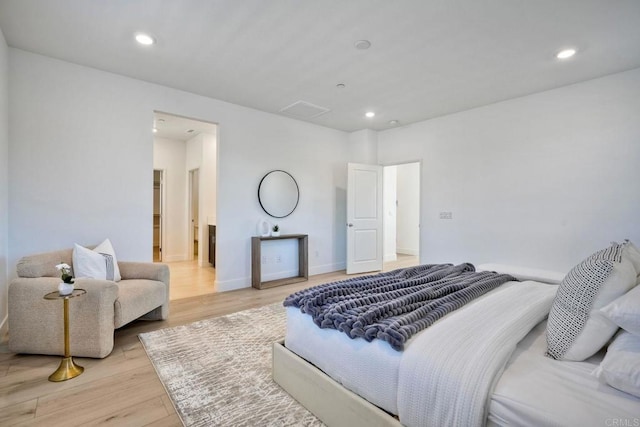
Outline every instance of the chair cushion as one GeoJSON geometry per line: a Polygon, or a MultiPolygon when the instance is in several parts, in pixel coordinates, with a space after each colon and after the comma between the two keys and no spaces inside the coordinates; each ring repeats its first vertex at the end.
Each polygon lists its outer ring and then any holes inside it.
{"type": "Polygon", "coordinates": [[[64,249],[66,250],[61,250],[43,253],[22,257],[17,264],[16,268],[18,277],[27,278],[50,277],[60,277],[60,272],[56,269],[55,265],[62,263],[72,264],[72,249],[64,249]]]}
{"type": "Polygon", "coordinates": [[[140,279],[130,279],[118,282],[118,298],[115,303],[115,312],[114,327],[118,328],[136,319],[162,305],[166,300],[166,287],[164,283],[159,281],[140,279]]]}

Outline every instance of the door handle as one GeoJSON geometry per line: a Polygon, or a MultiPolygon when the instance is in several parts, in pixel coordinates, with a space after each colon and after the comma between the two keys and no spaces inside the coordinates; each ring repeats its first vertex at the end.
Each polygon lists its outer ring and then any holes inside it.
{"type": "Polygon", "coordinates": [[[351,223],[347,223],[348,228],[349,227],[353,227],[353,224],[351,223]]]}

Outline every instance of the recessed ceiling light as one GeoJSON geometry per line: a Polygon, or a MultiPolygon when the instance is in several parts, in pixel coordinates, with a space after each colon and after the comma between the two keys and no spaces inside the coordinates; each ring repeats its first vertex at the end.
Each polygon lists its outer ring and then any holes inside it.
{"type": "Polygon", "coordinates": [[[399,123],[399,121],[394,119],[395,120],[390,120],[388,123],[393,126],[398,125],[399,123]]]}
{"type": "Polygon", "coordinates": [[[194,129],[190,129],[185,132],[187,133],[193,133],[194,131],[194,129]]]}
{"type": "Polygon", "coordinates": [[[342,83],[340,83],[336,85],[337,88],[342,89],[346,87],[346,85],[342,83]]]}
{"type": "Polygon", "coordinates": [[[152,45],[155,43],[155,39],[151,36],[145,33],[136,33],[135,36],[135,40],[140,44],[148,46],[148,45],[152,45]]]}
{"type": "Polygon", "coordinates": [[[375,112],[369,111],[370,112],[366,112],[365,115],[368,118],[373,118],[375,116],[375,112]]]}
{"type": "Polygon", "coordinates": [[[576,49],[570,48],[569,49],[565,49],[560,51],[556,54],[556,57],[559,59],[567,59],[575,55],[576,53],[576,49]]]}
{"type": "Polygon", "coordinates": [[[361,50],[365,50],[371,47],[371,42],[367,40],[359,40],[354,43],[356,49],[361,50]]]}

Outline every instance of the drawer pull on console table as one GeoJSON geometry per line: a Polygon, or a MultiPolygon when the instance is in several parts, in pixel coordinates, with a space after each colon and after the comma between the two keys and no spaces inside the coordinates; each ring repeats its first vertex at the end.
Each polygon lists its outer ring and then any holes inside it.
{"type": "Polygon", "coordinates": [[[264,289],[287,284],[295,283],[308,280],[308,235],[304,234],[290,234],[286,235],[264,237],[258,236],[252,237],[252,287],[259,289],[264,289]],[[285,239],[298,239],[298,256],[299,272],[297,276],[262,282],[261,277],[261,247],[262,241],[275,240],[282,240],[285,239]]]}

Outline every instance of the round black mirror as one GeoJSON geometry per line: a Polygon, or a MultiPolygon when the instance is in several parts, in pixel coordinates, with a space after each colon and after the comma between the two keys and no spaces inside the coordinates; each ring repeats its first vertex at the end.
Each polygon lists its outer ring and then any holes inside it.
{"type": "Polygon", "coordinates": [[[299,190],[296,180],[288,173],[281,170],[274,170],[267,173],[262,179],[259,185],[258,192],[258,196],[259,202],[263,210],[269,215],[276,218],[283,218],[290,215],[296,209],[299,199],[299,190]]]}

